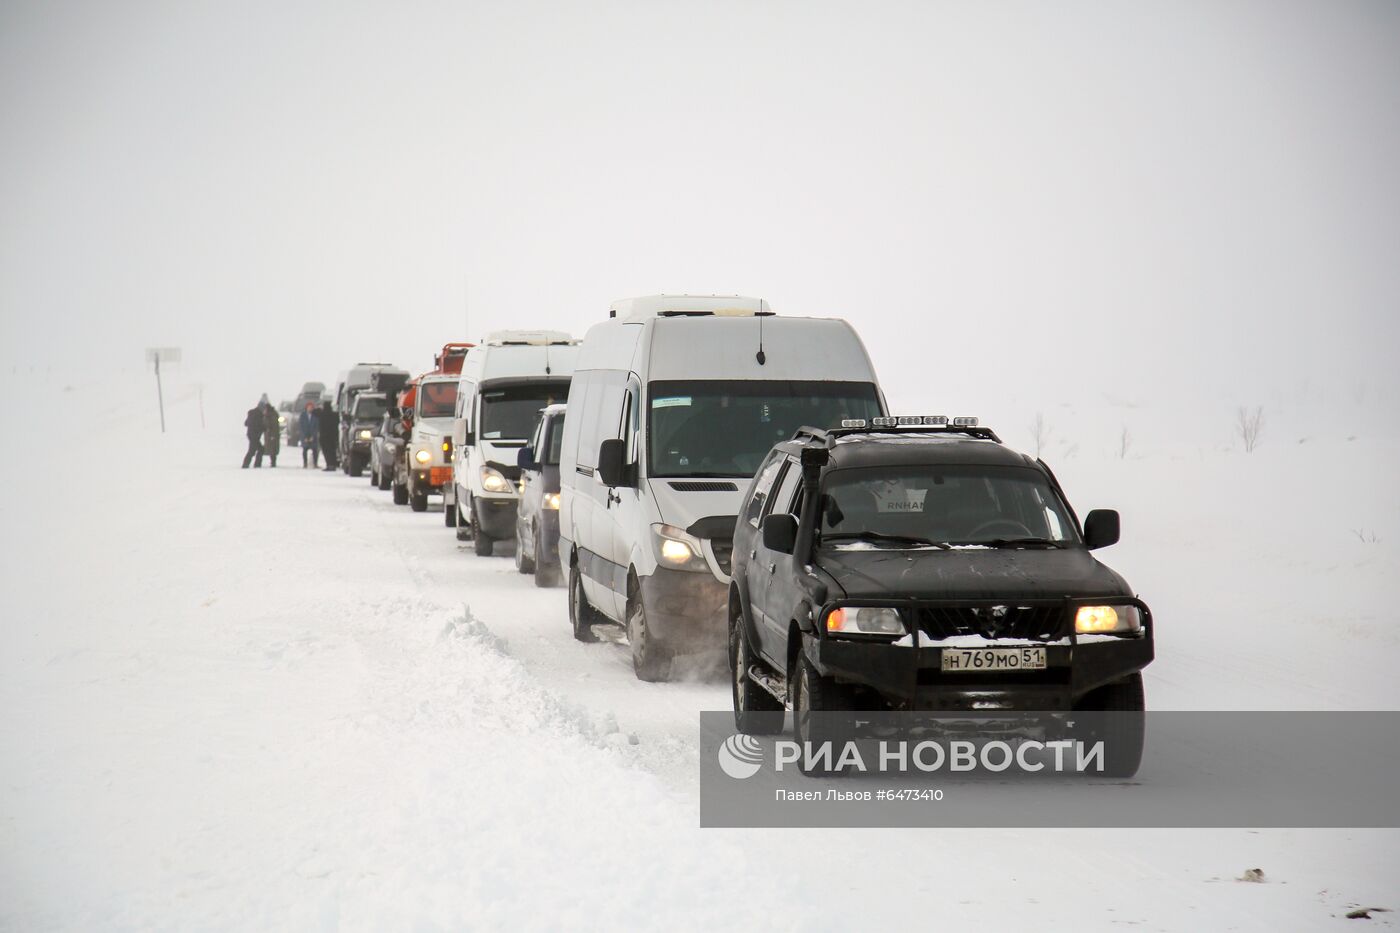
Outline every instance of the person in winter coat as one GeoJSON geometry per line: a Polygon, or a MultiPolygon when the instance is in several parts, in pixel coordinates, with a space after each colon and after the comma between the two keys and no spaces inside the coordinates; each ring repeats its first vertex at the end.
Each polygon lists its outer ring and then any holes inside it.
{"type": "Polygon", "coordinates": [[[325,471],[335,471],[338,467],[339,420],[337,413],[331,408],[331,401],[323,401],[322,407],[318,414],[318,428],[321,452],[326,464],[325,471]]]}
{"type": "Polygon", "coordinates": [[[318,417],[313,403],[308,401],[305,406],[305,410],[298,415],[298,427],[302,451],[303,468],[307,468],[308,452],[310,455],[310,466],[315,469],[318,465],[319,442],[318,417]]]}
{"type": "Polygon", "coordinates": [[[247,469],[256,456],[256,462],[252,464],[257,468],[261,468],[263,455],[262,442],[262,437],[264,430],[264,418],[261,403],[248,411],[245,417],[245,428],[248,441],[248,449],[242,462],[242,468],[247,469]]]}
{"type": "Polygon", "coordinates": [[[264,451],[270,458],[270,466],[275,468],[278,454],[280,450],[280,433],[281,429],[279,412],[269,403],[265,403],[263,407],[264,425],[264,436],[263,443],[264,451]]]}

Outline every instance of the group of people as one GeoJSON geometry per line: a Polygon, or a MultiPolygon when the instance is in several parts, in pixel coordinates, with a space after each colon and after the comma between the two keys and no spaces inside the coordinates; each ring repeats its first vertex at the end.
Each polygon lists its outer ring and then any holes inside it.
{"type": "MultiPolygon", "coordinates": [[[[304,410],[297,416],[303,467],[317,468],[320,456],[324,455],[326,472],[338,469],[339,418],[328,400],[317,410],[314,402],[307,401],[304,410]]],[[[245,425],[248,448],[242,463],[242,468],[261,468],[264,455],[269,457],[271,467],[276,467],[281,441],[281,421],[278,412],[270,403],[267,395],[263,394],[258,404],[247,412],[245,425]]]]}

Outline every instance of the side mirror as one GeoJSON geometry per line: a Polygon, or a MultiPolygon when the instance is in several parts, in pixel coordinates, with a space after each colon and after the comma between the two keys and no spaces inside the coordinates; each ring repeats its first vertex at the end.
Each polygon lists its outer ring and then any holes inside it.
{"type": "Polygon", "coordinates": [[[537,464],[535,463],[534,450],[529,446],[519,449],[517,456],[517,465],[522,469],[526,470],[537,469],[537,464]]]}
{"type": "Polygon", "coordinates": [[[600,445],[597,464],[597,473],[603,484],[609,487],[627,486],[627,472],[625,460],[626,446],[622,439],[606,439],[600,445]]]}
{"type": "Polygon", "coordinates": [[[463,438],[461,446],[470,447],[475,445],[475,437],[474,432],[467,430],[463,432],[463,438]]]}
{"type": "Polygon", "coordinates": [[[1120,540],[1120,516],[1116,510],[1099,509],[1090,511],[1084,520],[1084,537],[1087,548],[1091,550],[1113,545],[1120,540]]]}
{"type": "Polygon", "coordinates": [[[792,554],[795,548],[798,526],[797,519],[789,513],[777,513],[766,516],[762,524],[763,544],[768,550],[785,554],[792,554]]]}

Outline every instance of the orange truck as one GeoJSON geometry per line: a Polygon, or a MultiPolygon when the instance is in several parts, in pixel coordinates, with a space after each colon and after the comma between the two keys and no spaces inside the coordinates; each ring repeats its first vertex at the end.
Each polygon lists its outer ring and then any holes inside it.
{"type": "MultiPolygon", "coordinates": [[[[444,345],[434,358],[435,369],[409,382],[399,396],[401,443],[393,449],[391,483],[395,504],[408,504],[415,512],[427,511],[428,495],[439,495],[452,480],[451,453],[451,431],[456,409],[458,381],[466,353],[474,344],[454,341],[444,345]]],[[[456,515],[449,515],[448,525],[456,515]]]]}

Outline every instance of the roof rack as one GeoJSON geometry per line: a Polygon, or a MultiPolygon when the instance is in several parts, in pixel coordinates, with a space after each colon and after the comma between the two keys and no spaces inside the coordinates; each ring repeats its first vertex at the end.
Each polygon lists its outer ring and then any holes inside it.
{"type": "Polygon", "coordinates": [[[870,419],[869,424],[863,419],[845,419],[842,427],[825,429],[808,426],[800,427],[790,440],[810,439],[830,448],[838,438],[854,435],[947,434],[959,435],[1001,443],[1001,439],[991,428],[979,426],[976,418],[961,417],[952,419],[941,416],[907,416],[898,418],[885,417],[870,419]]]}

